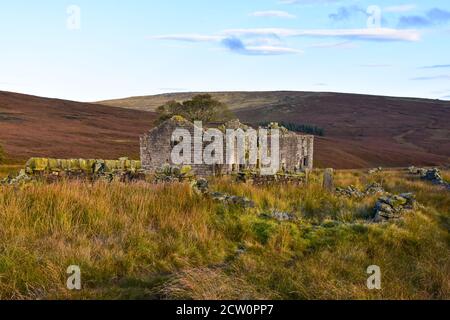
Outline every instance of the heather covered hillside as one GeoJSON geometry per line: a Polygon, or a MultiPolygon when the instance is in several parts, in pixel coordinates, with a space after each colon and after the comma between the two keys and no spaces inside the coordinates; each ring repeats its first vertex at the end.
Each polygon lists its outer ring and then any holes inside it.
{"type": "MultiPolygon", "coordinates": [[[[288,123],[299,126],[304,125],[321,128],[325,136],[317,138],[315,154],[315,165],[321,167],[350,168],[363,168],[380,166],[393,167],[416,165],[429,165],[446,164],[450,162],[450,102],[435,100],[336,93],[278,91],[274,92],[228,92],[210,93],[213,97],[226,104],[241,121],[256,125],[261,123],[274,121],[288,123]]],[[[99,102],[108,105],[139,110],[153,111],[159,106],[170,100],[184,101],[193,97],[196,93],[174,93],[161,95],[139,97],[99,102]]]]}

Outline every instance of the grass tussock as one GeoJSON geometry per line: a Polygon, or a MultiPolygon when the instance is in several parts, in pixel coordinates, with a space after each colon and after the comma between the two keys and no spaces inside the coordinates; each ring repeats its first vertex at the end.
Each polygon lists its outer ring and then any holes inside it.
{"type": "Polygon", "coordinates": [[[19,187],[0,187],[0,299],[89,299],[96,298],[129,299],[383,299],[450,299],[450,197],[448,192],[400,172],[385,172],[370,176],[358,171],[343,171],[336,174],[336,184],[340,186],[351,184],[361,188],[372,182],[381,182],[386,190],[395,193],[414,191],[422,207],[399,221],[385,224],[368,223],[377,196],[361,199],[347,199],[322,191],[320,174],[314,174],[308,187],[288,186],[257,187],[249,184],[237,184],[226,178],[213,180],[211,189],[251,198],[258,206],[253,209],[225,206],[195,194],[187,184],[165,185],[106,183],[63,182],[55,184],[31,184],[19,187]],[[74,292],[66,289],[66,268],[75,264],[81,267],[83,290],[74,292]],[[379,265],[382,271],[382,290],[368,291],[366,268],[371,265],[379,265]],[[262,218],[260,213],[276,210],[289,212],[299,218],[294,222],[283,222],[262,218]]]}

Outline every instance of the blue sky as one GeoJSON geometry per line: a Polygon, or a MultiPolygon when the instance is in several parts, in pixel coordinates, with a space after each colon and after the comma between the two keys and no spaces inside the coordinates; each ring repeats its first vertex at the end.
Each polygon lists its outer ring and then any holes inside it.
{"type": "Polygon", "coordinates": [[[39,1],[15,0],[2,3],[0,9],[0,90],[12,91],[59,98],[87,101],[178,91],[280,90],[325,91],[450,99],[450,3],[446,0],[417,1],[399,0],[395,1],[309,0],[201,0],[129,1],[109,0],[39,1]]]}

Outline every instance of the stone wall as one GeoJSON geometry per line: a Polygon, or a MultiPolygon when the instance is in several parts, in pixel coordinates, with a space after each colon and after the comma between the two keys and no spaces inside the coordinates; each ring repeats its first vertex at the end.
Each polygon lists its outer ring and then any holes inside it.
{"type": "Polygon", "coordinates": [[[25,168],[25,172],[30,175],[44,173],[73,172],[71,173],[81,172],[88,174],[92,174],[101,172],[106,173],[111,173],[119,171],[128,172],[135,172],[141,170],[141,161],[130,160],[127,158],[121,158],[117,160],[87,159],[65,159],[43,158],[32,158],[27,161],[25,168]]]}

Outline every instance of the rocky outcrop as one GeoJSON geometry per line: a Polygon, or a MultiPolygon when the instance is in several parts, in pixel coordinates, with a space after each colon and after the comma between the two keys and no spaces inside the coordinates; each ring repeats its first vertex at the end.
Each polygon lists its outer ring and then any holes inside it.
{"type": "Polygon", "coordinates": [[[374,222],[381,222],[398,219],[402,218],[406,212],[414,210],[416,207],[416,200],[414,194],[410,193],[405,193],[398,195],[387,195],[379,198],[375,205],[374,212],[374,222]]]}

